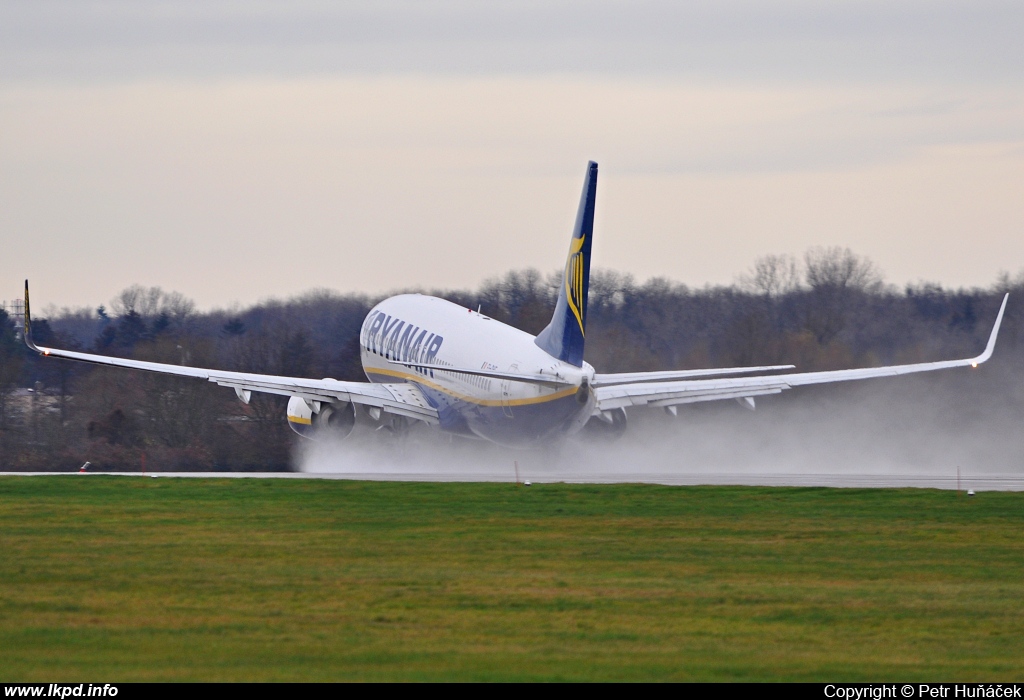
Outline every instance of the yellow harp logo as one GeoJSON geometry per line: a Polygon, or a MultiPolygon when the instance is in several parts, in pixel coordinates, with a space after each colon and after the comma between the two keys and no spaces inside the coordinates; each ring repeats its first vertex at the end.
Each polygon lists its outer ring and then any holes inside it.
{"type": "Polygon", "coordinates": [[[581,336],[585,334],[582,316],[584,287],[584,256],[582,250],[585,239],[585,235],[572,241],[564,275],[565,287],[567,302],[579,325],[581,336]]]}

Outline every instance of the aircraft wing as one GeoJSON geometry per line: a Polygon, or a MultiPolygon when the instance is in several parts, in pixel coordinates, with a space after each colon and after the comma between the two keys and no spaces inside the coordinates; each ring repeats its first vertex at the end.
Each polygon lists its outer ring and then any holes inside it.
{"type": "Polygon", "coordinates": [[[594,374],[593,387],[627,384],[639,382],[666,381],[688,379],[699,377],[721,376],[733,374],[746,374],[790,369],[794,369],[796,365],[777,365],[773,366],[743,367],[680,370],[601,374],[594,374]]]}
{"type": "Polygon", "coordinates": [[[641,376],[649,373],[635,373],[641,380],[628,383],[604,386],[598,385],[593,389],[597,400],[596,411],[604,411],[633,406],[669,407],[689,403],[729,399],[746,400],[753,407],[753,396],[776,394],[796,386],[858,380],[970,366],[975,367],[987,361],[992,355],[1008,298],[1008,293],[1004,297],[986,347],[981,354],[973,358],[882,367],[761,376],[667,381],[643,381],[641,376]]]}
{"type": "Polygon", "coordinates": [[[313,379],[277,376],[208,369],[136,360],[37,346],[32,340],[28,288],[26,281],[24,341],[29,348],[45,356],[59,357],[94,364],[129,368],[144,371],[203,379],[221,386],[233,388],[239,399],[248,404],[252,392],[257,392],[298,397],[311,402],[351,402],[433,424],[439,423],[437,411],[427,401],[416,386],[406,383],[381,383],[340,381],[332,379],[313,379]]]}

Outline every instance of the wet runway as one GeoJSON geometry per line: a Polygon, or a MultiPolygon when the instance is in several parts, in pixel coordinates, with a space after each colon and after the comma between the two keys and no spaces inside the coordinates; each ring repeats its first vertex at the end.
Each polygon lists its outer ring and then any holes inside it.
{"type": "MultiPolygon", "coordinates": [[[[997,491],[1024,491],[1024,475],[1008,474],[962,474],[958,482],[956,475],[941,475],[916,473],[860,474],[818,473],[748,473],[738,472],[700,473],[628,472],[612,473],[607,470],[588,476],[577,473],[558,474],[549,469],[534,473],[527,469],[520,469],[519,480],[535,484],[556,483],[603,484],[626,483],[642,483],[685,486],[718,485],[859,488],[928,488],[952,490],[997,491]]],[[[275,472],[163,472],[159,473],[93,472],[82,474],[75,472],[0,472],[0,476],[77,476],[82,478],[102,474],[130,477],[187,478],[345,479],[350,480],[429,482],[516,482],[516,476],[510,469],[508,473],[454,469],[450,472],[434,469],[429,472],[418,470],[405,472],[395,471],[361,472],[356,471],[313,473],[275,472]]]]}

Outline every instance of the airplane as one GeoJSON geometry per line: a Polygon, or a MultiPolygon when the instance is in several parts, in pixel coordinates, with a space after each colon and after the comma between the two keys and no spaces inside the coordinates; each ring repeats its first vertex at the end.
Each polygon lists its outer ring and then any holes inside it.
{"type": "Polygon", "coordinates": [[[588,295],[598,166],[589,162],[556,305],[549,325],[536,336],[445,300],[420,294],[403,294],[380,301],[366,316],[359,334],[361,360],[368,382],[274,376],[157,363],[37,346],[32,340],[28,280],[25,284],[24,340],[28,347],[44,356],[200,379],[233,389],[240,400],[248,405],[253,391],[288,396],[287,422],[302,437],[349,436],[360,412],[381,427],[402,430],[419,421],[454,435],[481,438],[504,446],[523,447],[583,430],[616,437],[627,428],[627,409],[655,406],[675,415],[680,404],[734,399],[753,409],[756,397],[777,394],[797,386],[867,379],[962,367],[976,367],[991,358],[1008,299],[1005,295],[984,351],[974,358],[881,367],[787,374],[793,365],[615,373],[598,373],[584,358],[588,295]]]}

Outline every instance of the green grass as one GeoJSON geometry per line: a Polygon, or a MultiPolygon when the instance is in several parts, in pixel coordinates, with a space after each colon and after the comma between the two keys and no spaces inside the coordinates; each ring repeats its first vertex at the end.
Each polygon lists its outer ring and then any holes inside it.
{"type": "Polygon", "coordinates": [[[308,480],[209,480],[71,476],[0,478],[0,681],[257,680],[499,680],[612,679],[737,680],[1019,680],[1024,669],[1024,494],[982,493],[973,499],[941,491],[698,487],[378,483],[308,480]]]}

